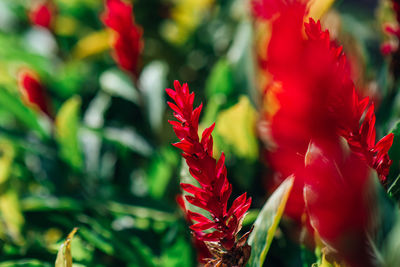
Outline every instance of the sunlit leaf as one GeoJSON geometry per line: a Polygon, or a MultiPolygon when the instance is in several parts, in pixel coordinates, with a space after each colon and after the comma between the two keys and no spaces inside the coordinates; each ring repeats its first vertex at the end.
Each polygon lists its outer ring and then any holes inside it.
{"type": "Polygon", "coordinates": [[[6,188],[1,190],[0,195],[0,212],[1,218],[5,224],[7,232],[15,242],[20,244],[23,243],[23,238],[21,234],[21,229],[24,224],[24,218],[21,211],[20,204],[17,193],[15,190],[15,188],[7,187],[6,182],[9,180],[11,171],[12,163],[14,159],[15,153],[13,146],[9,143],[3,140],[0,143],[0,188],[6,188]]]}
{"type": "Polygon", "coordinates": [[[35,113],[35,111],[23,104],[21,98],[17,95],[10,92],[6,89],[0,87],[0,105],[5,109],[6,109],[15,116],[18,120],[24,124],[30,129],[37,132],[41,137],[49,137],[49,130],[46,126],[45,119],[42,119],[39,114],[35,113]]]}
{"type": "Polygon", "coordinates": [[[78,133],[80,121],[79,113],[80,114],[81,101],[79,97],[75,96],[76,97],[71,98],[63,104],[58,113],[55,121],[56,127],[56,138],[59,145],[60,151],[60,156],[73,168],[80,171],[83,167],[83,162],[81,148],[78,138],[78,133]]]}
{"type": "Polygon", "coordinates": [[[0,263],[0,267],[48,267],[53,266],[48,263],[39,260],[33,259],[22,259],[18,260],[4,261],[0,263]]]}
{"type": "Polygon", "coordinates": [[[164,62],[158,61],[153,61],[144,68],[139,79],[140,87],[146,106],[147,115],[151,126],[154,130],[160,130],[162,123],[163,116],[165,107],[165,101],[164,97],[166,84],[167,84],[166,77],[168,70],[168,66],[164,62]]]}
{"type": "Polygon", "coordinates": [[[139,100],[139,95],[132,83],[132,81],[125,73],[118,69],[110,69],[101,74],[100,79],[100,85],[103,90],[112,96],[120,97],[124,99],[132,102],[137,104],[139,100]]]}
{"type": "Polygon", "coordinates": [[[63,244],[61,245],[56,258],[55,267],[72,267],[72,266],[71,243],[72,239],[76,233],[78,229],[79,228],[75,228],[68,234],[67,238],[63,244]]]}
{"type": "Polygon", "coordinates": [[[149,184],[149,192],[151,196],[157,199],[161,199],[163,197],[166,190],[169,182],[172,177],[173,172],[178,163],[178,158],[176,153],[171,149],[163,149],[160,154],[153,158],[152,162],[149,168],[148,174],[149,184]]]}
{"type": "Polygon", "coordinates": [[[283,213],[294,182],[294,177],[290,176],[280,185],[267,201],[254,224],[254,230],[250,235],[248,243],[252,248],[251,255],[247,266],[252,267],[262,267],[271,244],[282,215],[283,213]]]}
{"type": "Polygon", "coordinates": [[[223,145],[227,145],[232,148],[232,151],[240,157],[251,159],[257,158],[258,154],[258,145],[256,135],[256,126],[257,114],[247,97],[241,96],[238,103],[225,111],[220,112],[217,118],[215,131],[221,138],[223,142],[223,145]]]}
{"type": "Polygon", "coordinates": [[[313,0],[309,2],[309,11],[308,16],[313,19],[316,20],[320,19],[329,9],[333,4],[336,1],[334,0],[313,0]]]}
{"type": "Polygon", "coordinates": [[[111,40],[111,32],[107,30],[102,30],[97,32],[93,32],[79,40],[73,51],[74,58],[81,59],[98,54],[108,49],[109,49],[111,40]]]}
{"type": "Polygon", "coordinates": [[[209,98],[216,94],[222,94],[226,96],[226,97],[232,92],[233,88],[233,75],[229,60],[224,59],[220,59],[214,66],[207,80],[206,85],[206,93],[209,98]]]}
{"type": "Polygon", "coordinates": [[[179,236],[175,242],[164,250],[160,260],[160,264],[159,266],[171,267],[180,266],[184,267],[185,266],[191,266],[193,262],[193,257],[196,255],[193,255],[191,247],[189,242],[182,236],[183,235],[179,236]]]}
{"type": "Polygon", "coordinates": [[[136,152],[145,156],[149,156],[152,153],[153,149],[145,139],[141,136],[132,128],[121,128],[109,127],[104,130],[104,138],[109,141],[119,144],[136,152]]]}

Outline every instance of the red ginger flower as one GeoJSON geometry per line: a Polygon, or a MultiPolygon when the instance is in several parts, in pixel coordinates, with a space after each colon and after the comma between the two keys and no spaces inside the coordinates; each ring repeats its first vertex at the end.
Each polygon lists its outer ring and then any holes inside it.
{"type": "Polygon", "coordinates": [[[312,226],[318,233],[322,241],[330,248],[330,252],[339,252],[340,257],[350,266],[366,267],[375,265],[369,238],[377,226],[375,221],[376,205],[376,189],[370,173],[370,169],[364,160],[354,153],[349,151],[337,140],[330,140],[325,142],[311,143],[306,155],[306,166],[303,173],[304,179],[304,196],[307,212],[312,226]]]}
{"type": "Polygon", "coordinates": [[[51,25],[54,18],[54,8],[53,4],[48,1],[45,1],[40,3],[33,5],[29,11],[29,18],[32,24],[38,26],[49,29],[51,28],[51,25]]]}
{"type": "Polygon", "coordinates": [[[31,70],[24,69],[19,72],[18,77],[19,88],[23,96],[24,100],[28,105],[32,106],[37,109],[50,116],[50,110],[48,104],[46,93],[46,89],[40,80],[37,74],[31,70]]]}
{"type": "MultiPolygon", "coordinates": [[[[198,126],[202,105],[193,110],[194,93],[189,93],[189,89],[187,84],[180,85],[179,81],[174,81],[175,90],[169,89],[165,89],[169,96],[173,99],[175,103],[168,102],[168,104],[174,112],[174,117],[179,121],[169,121],[180,142],[173,144],[183,151],[182,155],[185,159],[191,174],[199,183],[200,187],[189,184],[181,184],[182,189],[191,195],[184,196],[188,202],[209,212],[211,219],[206,217],[201,214],[187,210],[187,216],[190,220],[198,222],[190,227],[194,232],[196,238],[203,241],[218,242],[218,247],[209,245],[210,250],[215,256],[220,257],[221,262],[226,263],[227,257],[221,256],[223,255],[241,254],[237,259],[244,266],[249,256],[249,252],[250,248],[241,240],[237,241],[237,235],[241,228],[241,222],[251,203],[251,198],[247,198],[246,193],[235,199],[229,209],[227,203],[232,191],[232,186],[227,179],[227,171],[224,163],[225,157],[223,153],[217,162],[212,156],[213,150],[213,140],[211,134],[214,128],[214,124],[210,127],[204,130],[200,139],[198,135],[198,126]],[[212,230],[206,233],[202,231],[212,230]]],[[[236,262],[234,266],[243,266],[236,262]]]]}
{"type": "Polygon", "coordinates": [[[134,17],[132,11],[132,5],[125,3],[120,0],[106,0],[106,10],[102,16],[103,23],[108,27],[113,30],[114,34],[113,49],[113,56],[120,68],[126,71],[135,77],[137,77],[137,70],[138,60],[143,47],[142,36],[142,30],[139,26],[135,24],[134,17]]]}
{"type": "MultiPolygon", "coordinates": [[[[345,137],[353,151],[358,154],[373,168],[377,171],[381,181],[385,182],[391,162],[387,154],[394,138],[391,133],[375,145],[375,118],[373,105],[368,106],[369,98],[359,99],[350,75],[350,69],[342,49],[329,39],[329,31],[322,31],[320,23],[310,19],[309,23],[304,24],[303,20],[307,11],[306,5],[297,3],[289,5],[272,21],[272,28],[271,37],[267,51],[268,56],[266,66],[279,88],[275,94],[279,107],[271,119],[271,134],[278,147],[274,152],[270,153],[270,160],[273,167],[285,177],[304,168],[303,158],[307,149],[310,140],[332,139],[339,135],[345,137]],[[305,26],[306,38],[302,33],[305,26]],[[363,113],[365,117],[360,124],[363,113]]],[[[296,178],[294,189],[290,197],[287,212],[299,220],[304,209],[302,194],[303,182],[300,178],[296,178]]]]}

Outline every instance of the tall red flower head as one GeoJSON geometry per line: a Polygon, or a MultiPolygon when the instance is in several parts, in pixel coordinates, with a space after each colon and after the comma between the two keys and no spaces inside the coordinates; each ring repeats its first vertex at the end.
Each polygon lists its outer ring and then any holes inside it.
{"type": "Polygon", "coordinates": [[[180,85],[179,81],[175,81],[174,85],[175,89],[166,89],[167,93],[174,101],[174,103],[168,102],[168,104],[174,112],[174,117],[179,121],[169,121],[180,142],[174,144],[174,146],[182,150],[182,155],[185,159],[191,175],[199,182],[200,187],[189,184],[181,184],[182,189],[191,195],[185,195],[186,200],[193,205],[198,207],[208,212],[210,216],[208,217],[188,210],[187,215],[191,220],[197,222],[190,227],[195,235],[197,239],[207,242],[217,242],[218,246],[213,246],[209,248],[216,258],[216,260],[226,264],[234,264],[223,256],[234,253],[240,255],[233,266],[244,266],[250,254],[250,249],[243,240],[237,241],[237,235],[241,228],[241,222],[251,203],[251,198],[247,198],[246,192],[234,200],[230,208],[228,208],[228,203],[232,190],[232,186],[227,179],[227,171],[224,163],[225,159],[223,152],[218,162],[212,157],[213,151],[213,140],[211,134],[214,128],[214,124],[203,131],[201,138],[199,138],[198,131],[198,126],[202,105],[193,110],[194,93],[189,93],[189,89],[187,84],[180,85]]]}
{"type": "Polygon", "coordinates": [[[50,116],[50,111],[48,103],[46,94],[46,90],[44,86],[40,80],[37,74],[31,70],[23,69],[18,74],[18,78],[19,88],[22,94],[24,100],[28,105],[32,106],[36,109],[50,116]]]}
{"type": "MultiPolygon", "coordinates": [[[[319,22],[310,19],[309,23],[304,23],[304,18],[307,12],[306,6],[296,3],[286,6],[272,21],[271,39],[267,48],[267,57],[266,68],[273,78],[275,90],[274,96],[279,107],[270,120],[271,134],[277,146],[276,150],[271,152],[269,156],[272,166],[284,177],[303,170],[304,166],[304,157],[310,140],[330,140],[342,136],[347,140],[351,149],[357,154],[371,167],[377,171],[381,180],[384,184],[391,162],[387,154],[393,140],[393,134],[389,135],[376,144],[375,139],[375,124],[374,105],[370,104],[368,98],[360,99],[357,94],[350,73],[350,68],[341,47],[331,40],[328,31],[323,31],[319,22]]],[[[296,179],[294,189],[288,204],[287,213],[299,221],[304,211],[304,203],[302,197],[303,182],[300,177],[296,179]]]]}
{"type": "Polygon", "coordinates": [[[38,26],[49,29],[51,28],[54,17],[54,8],[53,4],[49,1],[45,1],[32,5],[29,11],[29,18],[32,24],[38,26]]]}
{"type": "Polygon", "coordinates": [[[139,57],[143,47],[142,34],[142,30],[135,22],[133,14],[132,5],[126,3],[121,0],[106,0],[105,5],[106,5],[106,9],[102,16],[103,23],[114,32],[113,49],[113,56],[120,68],[126,71],[135,77],[137,76],[137,68],[139,57]]]}

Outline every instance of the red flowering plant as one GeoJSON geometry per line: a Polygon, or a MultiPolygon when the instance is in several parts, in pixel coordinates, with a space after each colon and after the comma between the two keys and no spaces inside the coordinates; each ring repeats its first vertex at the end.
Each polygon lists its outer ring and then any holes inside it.
{"type": "Polygon", "coordinates": [[[18,78],[19,88],[25,102],[29,106],[31,106],[49,116],[51,115],[48,101],[45,88],[38,75],[33,71],[29,69],[22,69],[18,74],[18,78]]]}
{"type": "Polygon", "coordinates": [[[143,47],[142,34],[142,30],[139,26],[135,24],[132,5],[126,3],[121,0],[106,0],[105,3],[106,7],[106,11],[103,13],[102,18],[104,24],[113,31],[113,40],[112,44],[114,61],[115,60],[121,69],[129,73],[132,77],[136,79],[139,71],[137,70],[139,57],[143,47]]]}
{"type": "MultiPolygon", "coordinates": [[[[266,0],[254,2],[255,15],[262,19],[272,18],[271,36],[267,49],[267,59],[265,67],[272,77],[272,81],[266,89],[266,97],[273,97],[277,107],[268,117],[272,138],[277,148],[268,155],[270,164],[277,171],[278,177],[286,177],[292,173],[295,173],[295,184],[286,208],[286,213],[299,222],[304,222],[304,215],[310,232],[315,231],[325,244],[337,251],[342,258],[351,266],[373,266],[371,258],[367,256],[370,249],[367,236],[374,229],[370,219],[372,202],[366,200],[365,194],[373,189],[373,184],[369,180],[370,174],[369,167],[375,170],[382,184],[386,185],[386,180],[391,163],[388,153],[393,141],[393,134],[389,134],[376,143],[374,104],[369,102],[369,98],[360,98],[351,79],[350,68],[341,47],[331,40],[328,30],[323,31],[320,22],[312,19],[304,23],[308,11],[307,3],[300,1],[271,1],[266,0]],[[311,144],[318,152],[314,159],[305,164],[305,154],[312,155],[316,153],[308,150],[311,144]],[[350,156],[345,153],[346,149],[340,148],[343,137],[350,149],[350,156]],[[364,265],[354,260],[363,255],[364,265]],[[348,248],[349,244],[357,244],[354,250],[348,248]]],[[[278,178],[277,183],[281,182],[283,178],[278,178]]]]}
{"type": "Polygon", "coordinates": [[[44,1],[33,1],[32,0],[30,9],[28,15],[31,22],[34,25],[48,29],[52,29],[52,24],[54,20],[55,11],[55,7],[51,0],[46,0],[44,1]]]}
{"type": "Polygon", "coordinates": [[[241,223],[251,203],[251,199],[245,193],[234,200],[230,208],[228,208],[228,201],[232,192],[232,186],[227,179],[227,171],[225,165],[225,156],[223,152],[218,161],[213,158],[213,140],[211,135],[215,124],[204,130],[200,139],[198,133],[198,126],[202,105],[193,110],[194,93],[190,93],[187,83],[182,85],[176,80],[174,84],[175,89],[166,89],[169,96],[173,99],[174,103],[168,102],[169,107],[174,111],[174,117],[179,121],[169,121],[180,142],[173,145],[183,151],[182,155],[185,159],[190,173],[199,183],[200,187],[189,184],[182,183],[181,186],[183,190],[190,194],[185,196],[186,201],[208,212],[211,218],[198,213],[187,210],[187,219],[198,222],[190,226],[196,239],[204,241],[214,258],[208,261],[209,266],[245,266],[250,254],[250,248],[246,243],[249,231],[238,241],[238,234],[241,229],[241,223]]]}

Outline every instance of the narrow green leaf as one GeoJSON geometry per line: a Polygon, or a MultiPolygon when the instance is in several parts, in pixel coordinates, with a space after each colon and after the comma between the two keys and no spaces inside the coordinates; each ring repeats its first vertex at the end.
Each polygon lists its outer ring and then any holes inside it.
{"type": "Polygon", "coordinates": [[[18,260],[4,261],[0,263],[0,267],[50,267],[50,264],[34,259],[22,259],[18,260]]]}
{"type": "Polygon", "coordinates": [[[193,255],[190,243],[185,239],[183,235],[180,235],[175,242],[164,250],[160,260],[160,266],[169,267],[185,267],[193,265],[193,255]]]}
{"type": "Polygon", "coordinates": [[[166,149],[162,149],[160,153],[152,159],[151,165],[148,169],[149,191],[150,194],[153,198],[160,199],[164,196],[164,194],[168,187],[169,182],[171,179],[175,168],[176,168],[179,161],[176,153],[170,148],[166,149]]]}
{"type": "Polygon", "coordinates": [[[141,92],[142,92],[144,101],[145,101],[148,119],[151,127],[155,130],[159,131],[161,126],[165,107],[165,101],[164,97],[165,93],[165,88],[167,84],[166,77],[168,70],[168,66],[164,62],[158,61],[154,61],[147,65],[143,70],[139,80],[141,92]]]}
{"type": "Polygon", "coordinates": [[[265,204],[254,224],[254,229],[249,238],[249,244],[252,248],[251,255],[247,266],[252,267],[259,267],[263,266],[264,261],[273,239],[274,235],[283,213],[294,182],[294,177],[290,176],[278,187],[265,204]]]}
{"type": "Polygon", "coordinates": [[[37,132],[41,138],[49,136],[49,129],[45,125],[45,119],[41,117],[30,108],[23,104],[22,100],[17,94],[13,94],[5,88],[0,88],[0,106],[7,110],[11,113],[22,123],[27,127],[32,130],[37,132]]]}
{"type": "Polygon", "coordinates": [[[56,138],[58,143],[60,147],[60,155],[73,169],[77,170],[81,170],[83,167],[83,162],[81,148],[78,138],[79,122],[79,113],[81,105],[80,97],[76,96],[71,98],[64,103],[58,113],[56,119],[56,138]]]}
{"type": "Polygon", "coordinates": [[[6,182],[10,179],[11,169],[15,154],[14,148],[9,142],[5,141],[0,141],[0,188],[4,188],[0,192],[0,214],[4,222],[5,226],[6,233],[12,238],[15,243],[21,244],[24,242],[23,238],[21,234],[21,229],[24,224],[24,218],[21,210],[19,198],[17,192],[14,187],[7,186],[6,182]]]}
{"type": "Polygon", "coordinates": [[[213,95],[220,94],[227,96],[232,92],[233,88],[233,75],[230,63],[227,59],[222,58],[216,63],[211,71],[211,73],[206,82],[206,86],[205,90],[208,97],[212,97],[213,95]]]}
{"type": "Polygon", "coordinates": [[[153,149],[147,141],[140,135],[136,131],[136,130],[130,127],[119,128],[113,127],[105,128],[103,133],[105,140],[110,141],[114,143],[119,144],[127,148],[144,156],[148,156],[152,154],[153,149]]]}
{"type": "Polygon", "coordinates": [[[139,95],[137,91],[134,87],[130,78],[124,73],[118,69],[112,69],[108,70],[101,74],[100,79],[100,85],[103,91],[111,95],[112,96],[119,97],[137,104],[139,100],[139,95]]]}

